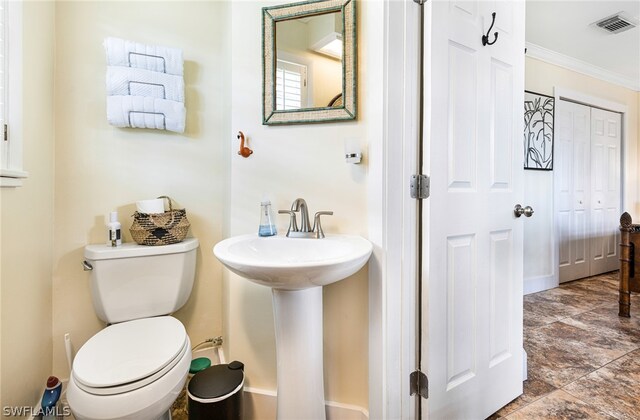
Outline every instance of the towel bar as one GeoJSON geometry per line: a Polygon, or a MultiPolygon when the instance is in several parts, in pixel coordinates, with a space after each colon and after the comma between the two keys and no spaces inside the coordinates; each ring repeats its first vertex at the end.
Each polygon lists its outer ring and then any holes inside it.
{"type": "Polygon", "coordinates": [[[154,58],[162,60],[162,69],[163,67],[162,73],[166,73],[166,65],[165,58],[161,56],[134,52],[129,52],[128,55],[128,67],[136,67],[131,65],[131,59],[132,55],[137,55],[141,56],[154,58]]]}
{"type": "Polygon", "coordinates": [[[161,129],[166,130],[166,117],[164,113],[153,112],[133,111],[129,111],[128,114],[128,127],[135,128],[153,128],[151,127],[133,127],[132,123],[131,122],[131,114],[135,114],[133,113],[140,114],[160,115],[163,117],[162,121],[163,125],[161,129]]]}
{"type": "MultiPolygon", "coordinates": [[[[138,84],[151,86],[160,87],[162,88],[162,99],[166,99],[166,96],[165,85],[157,83],[144,82],[138,81],[128,81],[127,88],[128,86],[128,95],[136,95],[131,93],[131,85],[134,84],[138,84]]],[[[145,96],[149,96],[147,95],[142,95],[145,96]]]]}

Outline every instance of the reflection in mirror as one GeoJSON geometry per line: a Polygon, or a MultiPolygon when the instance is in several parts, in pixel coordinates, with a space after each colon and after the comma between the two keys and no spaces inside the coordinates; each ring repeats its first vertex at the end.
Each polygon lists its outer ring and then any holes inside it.
{"type": "Polygon", "coordinates": [[[341,11],[276,22],[276,72],[275,76],[276,86],[276,110],[291,110],[309,108],[317,108],[341,105],[342,90],[343,16],[341,11]]]}
{"type": "Polygon", "coordinates": [[[311,123],[352,120],[356,118],[356,0],[312,0],[305,2],[286,4],[263,8],[263,124],[270,125],[276,124],[311,123]]]}

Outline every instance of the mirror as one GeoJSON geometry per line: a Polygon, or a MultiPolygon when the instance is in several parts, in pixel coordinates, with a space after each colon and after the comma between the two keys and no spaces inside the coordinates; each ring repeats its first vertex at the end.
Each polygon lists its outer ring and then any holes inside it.
{"type": "Polygon", "coordinates": [[[356,118],[356,67],[355,0],[322,0],[263,8],[263,125],[323,122],[329,121],[352,120],[356,118]]]}

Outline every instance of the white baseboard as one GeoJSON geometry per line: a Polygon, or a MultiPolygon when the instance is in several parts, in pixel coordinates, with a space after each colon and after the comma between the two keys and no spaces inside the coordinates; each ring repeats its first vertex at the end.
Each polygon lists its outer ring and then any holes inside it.
{"type": "Polygon", "coordinates": [[[548,275],[524,279],[523,290],[523,294],[526,295],[554,288],[558,286],[558,283],[553,274],[548,275]]]}
{"type": "MultiPolygon", "coordinates": [[[[245,387],[244,392],[244,420],[271,420],[276,418],[276,405],[277,395],[275,391],[266,390],[255,388],[245,387]]],[[[369,416],[368,411],[361,407],[333,402],[327,400],[326,407],[327,420],[368,420],[369,416]]]]}
{"type": "Polygon", "coordinates": [[[243,403],[244,409],[244,419],[249,420],[275,419],[276,409],[276,401],[277,395],[274,391],[270,391],[247,387],[244,387],[244,399],[243,403]]]}

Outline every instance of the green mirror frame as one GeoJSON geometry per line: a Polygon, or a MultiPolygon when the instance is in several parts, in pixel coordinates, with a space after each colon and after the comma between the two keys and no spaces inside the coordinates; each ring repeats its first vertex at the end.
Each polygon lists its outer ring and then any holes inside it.
{"type": "Polygon", "coordinates": [[[357,73],[356,10],[356,0],[315,0],[263,8],[262,31],[263,61],[263,125],[298,124],[355,120],[357,113],[357,73]],[[342,12],[343,24],[342,92],[343,100],[341,106],[329,107],[306,108],[284,111],[276,110],[275,82],[276,60],[276,22],[329,13],[342,12]]]}

